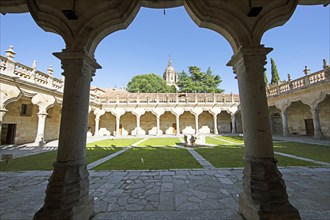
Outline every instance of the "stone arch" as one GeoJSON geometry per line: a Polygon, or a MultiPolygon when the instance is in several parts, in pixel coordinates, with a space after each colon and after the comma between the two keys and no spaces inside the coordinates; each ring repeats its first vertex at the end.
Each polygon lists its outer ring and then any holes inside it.
{"type": "Polygon", "coordinates": [[[154,114],[150,111],[146,111],[140,118],[140,126],[142,130],[144,130],[148,135],[148,131],[149,131],[154,128],[155,130],[156,128],[156,115],[154,114]]]}
{"type": "Polygon", "coordinates": [[[213,115],[209,112],[205,110],[199,115],[198,120],[199,129],[198,127],[199,133],[203,133],[207,134],[215,132],[214,131],[213,115]]]}
{"type": "Polygon", "coordinates": [[[110,112],[105,112],[104,114],[100,116],[100,124],[99,129],[103,129],[110,132],[110,134],[114,134],[114,132],[116,129],[116,119],[115,115],[114,115],[110,112]]]}
{"type": "Polygon", "coordinates": [[[122,115],[120,119],[120,124],[122,125],[121,130],[122,128],[122,135],[127,135],[131,134],[133,130],[137,127],[136,116],[131,112],[126,111],[125,114],[122,115]]]}
{"type": "Polygon", "coordinates": [[[59,103],[55,102],[54,104],[47,109],[47,115],[45,125],[45,130],[44,134],[45,136],[44,138],[46,141],[58,139],[59,133],[60,124],[61,116],[61,106],[59,103]]]}
{"type": "Polygon", "coordinates": [[[184,113],[180,115],[179,119],[180,123],[180,133],[194,133],[196,132],[195,123],[195,118],[194,114],[193,114],[189,111],[184,111],[184,113]]]}
{"type": "Polygon", "coordinates": [[[219,115],[218,113],[217,119],[218,131],[220,133],[230,133],[232,129],[231,126],[231,116],[230,112],[226,111],[221,111],[219,115]]]}
{"type": "Polygon", "coordinates": [[[282,134],[283,132],[283,126],[282,121],[281,110],[279,109],[275,106],[269,106],[269,112],[271,121],[272,133],[275,134],[282,134]]]}
{"type": "Polygon", "coordinates": [[[3,118],[3,124],[11,124],[15,125],[16,129],[14,140],[14,143],[17,144],[29,143],[33,142],[36,136],[38,124],[38,106],[33,104],[30,97],[21,96],[17,101],[8,103],[6,107],[8,111],[3,118]],[[22,113],[23,105],[26,105],[24,112],[22,113]]]}
{"type": "MultiPolygon", "coordinates": [[[[160,116],[160,131],[161,129],[164,133],[165,134],[176,134],[176,117],[172,112],[167,110],[165,113],[160,116]]],[[[181,125],[180,126],[181,128],[181,125]]]]}
{"type": "Polygon", "coordinates": [[[314,135],[314,131],[313,122],[311,111],[311,107],[300,100],[298,101],[290,103],[292,104],[286,109],[287,113],[288,123],[288,127],[289,133],[296,135],[310,135],[310,136],[314,135]]]}

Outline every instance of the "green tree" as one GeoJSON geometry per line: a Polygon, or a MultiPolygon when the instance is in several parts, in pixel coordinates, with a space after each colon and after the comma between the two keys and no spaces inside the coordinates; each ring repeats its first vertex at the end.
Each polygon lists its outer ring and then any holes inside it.
{"type": "Polygon", "coordinates": [[[135,76],[131,79],[127,86],[127,91],[130,92],[135,93],[139,92],[144,93],[154,93],[158,92],[160,93],[173,92],[177,91],[175,87],[169,86],[166,84],[165,80],[158,75],[157,75],[153,73],[149,74],[143,74],[135,76]]]}
{"type": "Polygon", "coordinates": [[[201,72],[200,68],[196,66],[189,66],[189,75],[184,71],[178,74],[178,85],[180,92],[185,92],[190,93],[194,92],[201,93],[205,92],[208,93],[222,93],[224,90],[218,88],[219,85],[222,81],[219,75],[212,75],[212,72],[210,68],[205,72],[201,72]]]}
{"type": "Polygon", "coordinates": [[[268,81],[267,75],[265,70],[264,75],[264,82],[266,86],[267,86],[269,82],[268,81]]]}
{"type": "Polygon", "coordinates": [[[280,79],[277,69],[275,62],[271,57],[271,76],[272,76],[271,80],[271,84],[277,84],[280,80],[280,79]]]}

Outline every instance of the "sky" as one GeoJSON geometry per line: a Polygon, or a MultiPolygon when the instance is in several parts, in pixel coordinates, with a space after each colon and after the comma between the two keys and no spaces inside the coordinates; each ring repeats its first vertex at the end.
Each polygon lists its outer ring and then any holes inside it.
{"type": "MultiPolygon", "coordinates": [[[[134,20],[127,29],[115,32],[103,39],[96,49],[95,58],[102,68],[96,71],[92,85],[103,88],[123,88],[136,75],[150,73],[155,73],[162,76],[166,68],[170,55],[174,69],[178,72],[187,71],[189,66],[198,66],[205,72],[209,66],[213,73],[220,76],[222,81],[219,87],[225,90],[225,93],[238,93],[238,85],[231,67],[226,66],[234,52],[223,36],[211,30],[198,27],[189,16],[183,7],[166,9],[166,15],[159,9],[141,8],[134,20]]],[[[267,57],[266,71],[269,82],[271,77],[270,58],[275,60],[281,80],[287,80],[287,74],[291,74],[291,78],[295,79],[303,76],[303,70],[306,65],[313,73],[322,69],[324,59],[329,60],[330,54],[330,38],[329,34],[330,26],[330,6],[326,7],[320,6],[298,6],[290,20],[283,26],[274,28],[265,32],[261,43],[274,49],[267,57]]],[[[47,33],[37,26],[29,13],[13,14],[0,15],[0,52],[3,57],[10,44],[16,53],[15,60],[30,67],[35,59],[37,63],[37,69],[46,73],[50,64],[54,68],[54,77],[61,78],[62,71],[60,60],[53,56],[52,52],[59,52],[66,47],[60,36],[53,33],[47,33]]]]}

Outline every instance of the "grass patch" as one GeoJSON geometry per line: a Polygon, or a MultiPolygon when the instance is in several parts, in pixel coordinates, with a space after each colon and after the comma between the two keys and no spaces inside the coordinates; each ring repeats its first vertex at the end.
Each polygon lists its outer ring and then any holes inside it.
{"type": "Polygon", "coordinates": [[[219,140],[217,136],[216,138],[211,137],[207,137],[206,136],[205,141],[207,144],[220,145],[233,145],[229,143],[221,140],[220,139],[219,140]]]}
{"type": "MultiPolygon", "coordinates": [[[[16,171],[39,170],[53,170],[53,164],[56,160],[57,151],[48,151],[50,152],[45,152],[33,155],[17,158],[8,161],[7,165],[4,160],[0,162],[0,171],[16,171]]],[[[86,151],[86,160],[88,164],[121,150],[123,148],[107,147],[104,148],[100,147],[88,147],[86,151]]]]}
{"type": "Polygon", "coordinates": [[[135,143],[143,139],[141,138],[121,138],[119,139],[109,139],[95,142],[89,143],[88,142],[87,147],[93,147],[97,146],[106,147],[125,147],[130,146],[135,143]]]}
{"type": "MultiPolygon", "coordinates": [[[[211,148],[201,148],[195,149],[199,154],[207,160],[214,166],[218,168],[244,167],[243,157],[244,153],[244,148],[238,145],[230,145],[232,146],[225,145],[218,146],[211,148]]],[[[275,155],[275,157],[278,161],[278,166],[321,166],[318,164],[314,163],[297,159],[287,157],[279,155],[275,155]]]]}
{"type": "Polygon", "coordinates": [[[146,140],[137,145],[137,146],[141,146],[145,147],[145,146],[149,147],[166,146],[175,146],[179,144],[181,144],[181,142],[179,138],[150,138],[146,140]]]}
{"type": "Polygon", "coordinates": [[[202,168],[200,164],[196,161],[186,149],[177,148],[169,147],[145,147],[141,148],[137,147],[131,149],[104,163],[94,168],[96,170],[146,170],[153,169],[151,170],[166,169],[180,169],[198,168],[202,168]]]}
{"type": "Polygon", "coordinates": [[[283,156],[275,154],[275,157],[278,161],[277,165],[280,166],[321,166],[321,165],[314,163],[297,159],[283,156]]]}
{"type": "Polygon", "coordinates": [[[229,146],[221,145],[223,146],[218,146],[211,148],[199,148],[195,149],[199,154],[207,160],[214,166],[217,168],[241,167],[243,167],[244,166],[243,161],[244,150],[241,146],[237,146],[233,145],[229,146]]]}
{"type": "Polygon", "coordinates": [[[330,148],[329,146],[325,146],[309,144],[292,142],[274,142],[274,151],[293,155],[297,156],[311,159],[324,162],[330,163],[330,148]]]}
{"type": "Polygon", "coordinates": [[[216,136],[217,138],[225,141],[232,142],[234,145],[234,143],[238,145],[240,145],[244,144],[244,138],[241,136],[216,136]]]}

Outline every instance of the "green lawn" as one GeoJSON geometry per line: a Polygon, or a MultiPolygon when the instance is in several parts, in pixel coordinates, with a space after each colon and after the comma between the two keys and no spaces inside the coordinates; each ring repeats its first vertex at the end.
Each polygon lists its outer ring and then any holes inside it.
{"type": "MultiPolygon", "coordinates": [[[[7,165],[4,160],[0,162],[0,171],[14,171],[37,170],[54,170],[52,165],[56,160],[57,151],[51,151],[33,155],[27,156],[9,160],[7,165]]],[[[88,164],[121,150],[123,148],[111,147],[88,147],[86,153],[86,160],[88,164]]]]}
{"type": "MultiPolygon", "coordinates": [[[[207,160],[214,166],[218,168],[240,167],[244,167],[243,162],[244,148],[238,145],[237,146],[233,145],[230,146],[226,145],[221,145],[211,148],[201,148],[195,149],[199,154],[207,160]]],[[[278,155],[275,155],[275,157],[278,161],[278,166],[320,166],[320,165],[313,163],[301,160],[291,158],[278,155]]]]}
{"type": "Polygon", "coordinates": [[[143,139],[141,138],[121,138],[119,139],[109,139],[95,142],[89,143],[88,142],[87,147],[101,146],[104,147],[125,147],[130,146],[135,143],[143,139]]]}
{"type": "Polygon", "coordinates": [[[146,170],[153,169],[151,170],[166,169],[175,169],[202,168],[201,166],[192,156],[186,149],[169,147],[137,147],[131,149],[104,163],[94,168],[96,170],[146,170]]]}
{"type": "Polygon", "coordinates": [[[148,138],[148,139],[144,141],[137,145],[137,146],[141,146],[145,147],[146,146],[150,147],[165,146],[175,146],[179,144],[181,144],[181,142],[179,138],[148,138]]]}
{"type": "Polygon", "coordinates": [[[229,143],[221,140],[220,141],[220,137],[213,137],[215,138],[211,137],[207,137],[206,136],[205,141],[207,144],[220,145],[233,145],[229,143]]]}
{"type": "Polygon", "coordinates": [[[289,154],[298,156],[315,160],[330,163],[330,146],[325,146],[309,144],[292,142],[274,142],[274,151],[289,154]]]}

